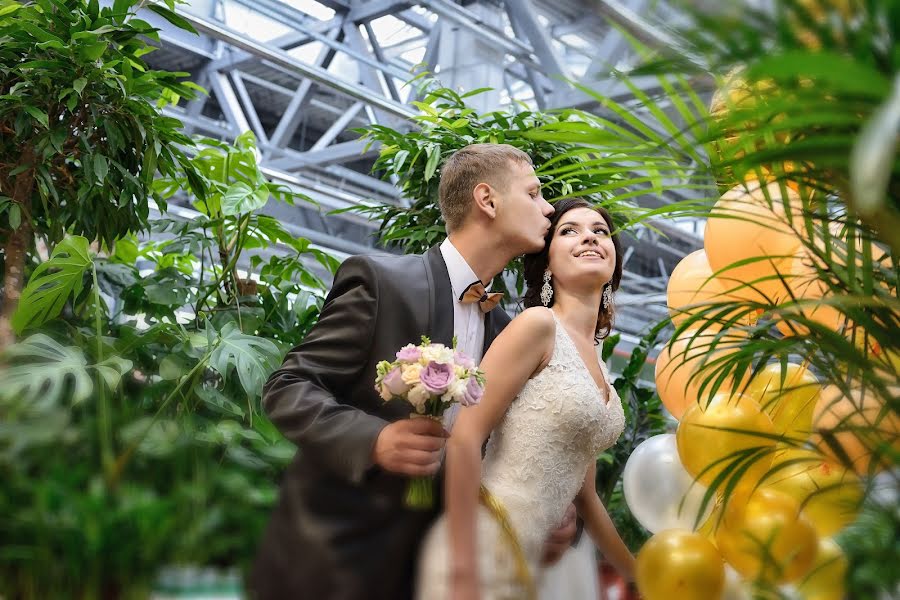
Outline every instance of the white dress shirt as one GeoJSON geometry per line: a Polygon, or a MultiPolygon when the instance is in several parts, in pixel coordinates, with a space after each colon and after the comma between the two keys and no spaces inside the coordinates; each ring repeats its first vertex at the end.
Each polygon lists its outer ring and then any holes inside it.
{"type": "MultiPolygon", "coordinates": [[[[480,279],[475,273],[448,238],[440,246],[440,250],[448,270],[452,290],[454,311],[453,318],[453,329],[457,342],[457,348],[473,359],[477,365],[483,357],[482,352],[485,334],[484,316],[477,302],[463,304],[460,299],[467,286],[480,279]]],[[[459,404],[453,404],[444,414],[444,426],[449,430],[459,409],[459,404]]]]}

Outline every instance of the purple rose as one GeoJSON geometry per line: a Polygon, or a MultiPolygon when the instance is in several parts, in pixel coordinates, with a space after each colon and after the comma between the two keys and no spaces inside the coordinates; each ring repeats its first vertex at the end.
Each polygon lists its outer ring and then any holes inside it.
{"type": "Polygon", "coordinates": [[[475,367],[475,361],[467,355],[461,351],[456,351],[454,354],[454,360],[455,364],[462,367],[466,369],[471,369],[475,367]]]}
{"type": "Polygon", "coordinates": [[[464,394],[459,403],[464,406],[470,406],[478,404],[484,393],[484,389],[474,377],[470,377],[467,382],[464,394]]]}
{"type": "Polygon", "coordinates": [[[418,347],[411,344],[408,344],[399,350],[396,354],[397,360],[408,362],[417,362],[421,356],[421,351],[418,347]]]}
{"type": "Polygon", "coordinates": [[[394,367],[390,372],[386,374],[381,383],[395,396],[401,396],[407,392],[410,388],[402,379],[401,371],[399,367],[394,367]]]}
{"type": "Polygon", "coordinates": [[[437,363],[432,361],[423,369],[420,375],[420,381],[427,391],[433,395],[440,395],[446,392],[454,377],[452,366],[448,364],[437,363]]]}

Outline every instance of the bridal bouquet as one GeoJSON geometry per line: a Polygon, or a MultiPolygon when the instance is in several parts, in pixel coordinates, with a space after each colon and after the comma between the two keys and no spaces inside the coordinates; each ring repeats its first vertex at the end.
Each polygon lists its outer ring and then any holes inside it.
{"type": "MultiPolygon", "coordinates": [[[[385,401],[398,399],[407,401],[415,410],[411,417],[424,417],[440,420],[446,409],[455,402],[465,406],[477,404],[483,395],[485,382],[484,375],[477,367],[472,359],[460,351],[450,348],[438,343],[431,343],[430,339],[424,336],[418,346],[409,344],[398,350],[394,362],[382,361],[376,367],[375,389],[385,401]]],[[[433,477],[413,477],[408,486],[405,500],[407,507],[426,509],[433,506],[433,477]]]]}

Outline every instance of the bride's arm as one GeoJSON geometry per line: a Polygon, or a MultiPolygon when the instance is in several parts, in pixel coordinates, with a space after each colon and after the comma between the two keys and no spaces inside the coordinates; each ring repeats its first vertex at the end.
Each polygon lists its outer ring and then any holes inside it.
{"type": "Polygon", "coordinates": [[[476,517],[481,477],[481,449],[486,439],[501,420],[510,404],[531,376],[548,363],[553,349],[555,321],[547,308],[531,308],[516,317],[492,343],[480,366],[485,373],[486,381],[485,394],[478,405],[464,408],[460,411],[446,446],[445,504],[450,543],[451,569],[455,589],[477,590],[479,577],[477,556],[476,517]]]}
{"type": "Polygon", "coordinates": [[[575,502],[576,507],[585,524],[585,528],[595,544],[601,551],[606,559],[610,561],[619,573],[628,581],[634,581],[634,557],[621,538],[599,497],[596,491],[595,482],[595,473],[596,467],[593,463],[588,469],[581,489],[576,497],[575,502]]]}

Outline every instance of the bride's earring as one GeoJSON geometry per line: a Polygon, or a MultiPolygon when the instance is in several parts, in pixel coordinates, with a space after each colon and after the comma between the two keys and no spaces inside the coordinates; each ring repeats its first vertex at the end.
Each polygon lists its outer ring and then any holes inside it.
{"type": "Polygon", "coordinates": [[[550,284],[552,275],[550,270],[546,269],[543,275],[543,283],[540,295],[541,301],[544,306],[549,306],[553,296],[553,291],[551,283],[550,284]]]}
{"type": "Polygon", "coordinates": [[[604,289],[602,296],[601,303],[601,307],[604,311],[608,310],[612,302],[612,293],[611,284],[607,284],[604,289]]]}

